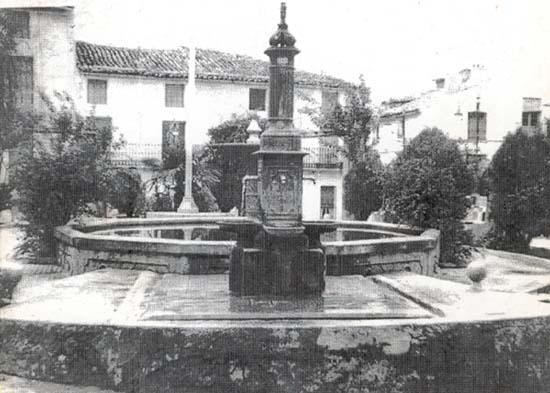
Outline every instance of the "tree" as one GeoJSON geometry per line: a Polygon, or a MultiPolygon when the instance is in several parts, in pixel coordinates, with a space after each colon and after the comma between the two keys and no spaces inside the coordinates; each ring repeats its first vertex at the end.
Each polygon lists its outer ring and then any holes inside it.
{"type": "Polygon", "coordinates": [[[440,129],[424,129],[391,164],[387,181],[385,185],[386,209],[393,221],[424,228],[433,228],[441,230],[441,262],[458,264],[462,262],[465,255],[464,245],[468,244],[471,240],[461,221],[467,213],[467,195],[471,193],[473,186],[473,175],[457,143],[448,138],[440,129]]]}
{"type": "Polygon", "coordinates": [[[367,144],[375,119],[370,100],[370,90],[365,84],[363,77],[361,75],[359,84],[351,87],[346,90],[346,94],[345,105],[341,106],[338,102],[334,107],[324,111],[320,108],[316,107],[308,107],[300,110],[301,112],[307,114],[311,119],[314,124],[318,126],[325,135],[331,135],[343,138],[344,142],[344,153],[352,164],[363,161],[363,154],[367,154],[367,144]]]}
{"type": "Polygon", "coordinates": [[[112,168],[110,158],[111,152],[119,147],[122,143],[113,141],[112,130],[108,128],[97,129],[92,119],[85,119],[76,112],[73,102],[67,97],[57,96],[62,99],[58,107],[50,102],[46,102],[47,112],[34,116],[36,121],[33,125],[34,140],[31,146],[21,150],[14,172],[13,183],[18,194],[17,205],[27,222],[23,227],[24,238],[19,250],[23,252],[29,252],[37,256],[53,256],[55,249],[54,228],[83,213],[95,214],[89,203],[104,201],[108,195],[113,195],[114,174],[120,174],[121,170],[112,168]]]}
{"type": "Polygon", "coordinates": [[[493,157],[489,171],[492,196],[490,217],[494,221],[494,225],[489,235],[489,246],[496,248],[519,252],[526,252],[530,241],[533,237],[542,234],[546,236],[550,235],[550,140],[540,132],[530,135],[520,130],[506,136],[503,143],[493,157]]]}
{"type": "Polygon", "coordinates": [[[362,220],[366,220],[372,212],[380,209],[382,205],[383,188],[385,169],[377,152],[372,149],[370,149],[365,152],[363,160],[354,165],[345,176],[344,181],[345,209],[354,215],[355,219],[362,220]]]}
{"type": "MultiPolygon", "coordinates": [[[[157,193],[151,207],[155,211],[167,211],[174,210],[178,208],[184,196],[185,188],[185,151],[170,156],[169,161],[164,160],[163,165],[156,162],[148,162],[147,165],[157,173],[148,181],[148,191],[160,188],[166,190],[173,189],[173,195],[166,193],[157,193]],[[174,167],[167,169],[163,169],[168,161],[174,167]]],[[[211,156],[208,152],[208,148],[203,148],[193,151],[193,166],[192,189],[193,197],[198,209],[202,212],[217,211],[219,207],[212,191],[220,181],[220,174],[211,162],[211,156]]]]}
{"type": "Polygon", "coordinates": [[[245,114],[243,115],[235,115],[230,119],[221,123],[221,124],[208,130],[208,134],[210,138],[207,152],[211,166],[220,173],[220,181],[212,190],[221,210],[228,211],[235,207],[240,208],[242,196],[242,180],[244,176],[256,173],[257,165],[257,159],[251,154],[258,149],[258,145],[245,145],[249,136],[247,129],[252,120],[256,120],[262,129],[265,128],[265,120],[259,119],[257,115],[253,114],[245,114]]]}

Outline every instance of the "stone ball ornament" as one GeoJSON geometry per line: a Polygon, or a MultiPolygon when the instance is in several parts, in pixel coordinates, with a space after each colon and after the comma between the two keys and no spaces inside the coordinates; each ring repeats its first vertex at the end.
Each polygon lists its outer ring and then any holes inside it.
{"type": "Polygon", "coordinates": [[[477,289],[481,289],[481,284],[483,280],[487,277],[487,269],[484,262],[474,262],[469,264],[466,270],[466,274],[468,278],[472,281],[473,288],[477,289]]]}

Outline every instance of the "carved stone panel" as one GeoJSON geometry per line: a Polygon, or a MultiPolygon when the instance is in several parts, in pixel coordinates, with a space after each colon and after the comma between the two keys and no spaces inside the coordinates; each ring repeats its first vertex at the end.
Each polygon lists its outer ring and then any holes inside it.
{"type": "Polygon", "coordinates": [[[268,219],[279,216],[286,217],[298,217],[301,213],[302,183],[302,179],[301,168],[294,166],[265,166],[262,176],[262,208],[268,219]]]}

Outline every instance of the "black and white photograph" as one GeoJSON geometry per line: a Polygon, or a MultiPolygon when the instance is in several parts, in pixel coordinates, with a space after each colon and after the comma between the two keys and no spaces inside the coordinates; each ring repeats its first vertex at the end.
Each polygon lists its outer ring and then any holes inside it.
{"type": "Polygon", "coordinates": [[[355,0],[0,0],[0,393],[550,393],[550,3],[545,0],[388,0],[372,2],[355,0]]]}

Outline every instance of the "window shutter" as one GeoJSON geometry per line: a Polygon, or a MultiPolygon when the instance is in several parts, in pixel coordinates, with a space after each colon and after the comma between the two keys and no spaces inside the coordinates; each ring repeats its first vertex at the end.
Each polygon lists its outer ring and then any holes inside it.
{"type": "Polygon", "coordinates": [[[338,103],[338,92],[334,91],[322,91],[322,99],[321,108],[323,112],[329,112],[333,110],[334,108],[338,103]]]}
{"type": "Polygon", "coordinates": [[[14,57],[14,67],[16,71],[15,82],[15,98],[17,107],[22,108],[27,108],[32,107],[33,103],[33,57],[18,57],[14,57]]]}
{"type": "Polygon", "coordinates": [[[184,107],[184,84],[165,84],[165,107],[184,107]]]}
{"type": "Polygon", "coordinates": [[[484,112],[479,112],[476,111],[468,113],[468,142],[474,142],[478,141],[481,142],[486,141],[487,123],[487,114],[484,112]],[[479,125],[479,136],[478,133],[478,123],[479,125]]]}
{"type": "Polygon", "coordinates": [[[88,103],[93,104],[107,104],[107,81],[103,80],[89,79],[88,82],[88,103]]]}
{"type": "Polygon", "coordinates": [[[266,107],[266,89],[251,88],[249,91],[249,110],[261,111],[265,111],[266,107]]]}

